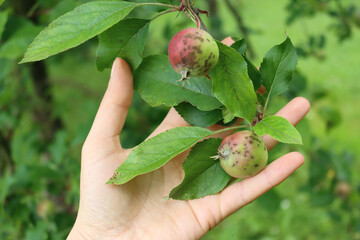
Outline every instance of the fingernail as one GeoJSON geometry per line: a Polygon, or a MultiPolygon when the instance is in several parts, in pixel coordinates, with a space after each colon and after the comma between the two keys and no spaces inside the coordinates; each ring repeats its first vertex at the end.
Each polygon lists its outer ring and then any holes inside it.
{"type": "Polygon", "coordinates": [[[109,77],[112,77],[114,73],[118,63],[118,60],[117,57],[113,63],[112,69],[111,72],[111,76],[109,77]]]}

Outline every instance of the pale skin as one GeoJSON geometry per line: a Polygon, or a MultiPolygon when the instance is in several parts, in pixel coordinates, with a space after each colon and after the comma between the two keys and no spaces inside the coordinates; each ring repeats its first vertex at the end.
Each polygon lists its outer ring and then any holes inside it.
{"type": "MultiPolygon", "coordinates": [[[[269,190],[282,182],[304,163],[304,158],[300,153],[294,152],[286,154],[270,164],[256,176],[242,180],[231,185],[218,194],[195,200],[182,201],[165,199],[171,190],[181,182],[184,176],[182,165],[188,152],[184,152],[173,159],[161,168],[153,172],[139,176],[127,183],[119,186],[105,184],[113,174],[116,168],[124,162],[132,149],[122,149],[119,136],[124,125],[127,113],[132,101],[133,89],[133,77],[130,67],[124,60],[117,58],[114,63],[108,87],[99,108],[92,127],[82,148],[80,191],[80,206],[75,223],[67,239],[82,239],[86,240],[95,239],[123,240],[128,239],[153,239],[160,240],[165,239],[184,240],[199,239],[228,216],[250,203],[269,190]]],[[[294,126],[306,115],[310,108],[310,103],[306,99],[298,97],[292,100],[275,115],[286,117],[294,126]]],[[[162,122],[149,138],[174,127],[189,126],[172,108],[162,122]]],[[[266,135],[263,140],[270,151],[278,142],[266,135]]],[[[232,132],[226,132],[213,137],[224,137],[232,132]]],[[[223,43],[231,44],[232,39],[225,39],[223,43]]],[[[214,130],[222,127],[215,125],[209,128],[214,130]]]]}

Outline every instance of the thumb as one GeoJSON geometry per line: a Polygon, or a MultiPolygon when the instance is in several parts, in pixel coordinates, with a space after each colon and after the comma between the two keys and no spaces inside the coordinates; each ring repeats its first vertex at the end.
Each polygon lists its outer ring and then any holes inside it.
{"type": "Polygon", "coordinates": [[[131,69],[125,60],[120,58],[116,58],[113,64],[109,84],[102,101],[89,134],[88,138],[93,138],[97,140],[106,139],[116,137],[117,139],[124,125],[128,111],[132,101],[133,91],[133,77],[131,69]]]}

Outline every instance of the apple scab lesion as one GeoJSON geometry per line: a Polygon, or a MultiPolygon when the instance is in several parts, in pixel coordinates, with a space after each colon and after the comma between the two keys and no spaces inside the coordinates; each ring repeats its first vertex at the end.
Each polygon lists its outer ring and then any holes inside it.
{"type": "Polygon", "coordinates": [[[210,34],[203,30],[194,28],[188,28],[181,31],[174,36],[171,41],[168,48],[169,56],[169,60],[172,66],[176,72],[181,73],[182,77],[181,81],[185,80],[191,77],[196,77],[207,76],[207,73],[217,64],[219,57],[219,49],[215,41],[210,34]],[[185,77],[185,69],[187,73],[185,77]]]}

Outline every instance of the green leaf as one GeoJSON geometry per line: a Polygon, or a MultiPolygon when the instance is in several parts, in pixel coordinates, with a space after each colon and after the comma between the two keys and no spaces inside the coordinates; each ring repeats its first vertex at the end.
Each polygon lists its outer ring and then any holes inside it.
{"type": "Polygon", "coordinates": [[[235,115],[234,115],[225,107],[224,106],[222,110],[223,120],[224,124],[225,124],[229,123],[235,119],[235,115]]]}
{"type": "Polygon", "coordinates": [[[243,39],[235,41],[231,46],[231,48],[235,49],[238,52],[242,55],[244,55],[247,47],[247,43],[245,38],[243,38],[243,39]]]}
{"type": "Polygon", "coordinates": [[[269,96],[279,94],[286,90],[289,87],[292,77],[294,71],[298,61],[296,50],[289,38],[287,38],[283,43],[274,47],[268,52],[264,58],[260,68],[261,75],[263,80],[263,84],[267,91],[269,96]]]}
{"type": "Polygon", "coordinates": [[[243,118],[251,122],[253,121],[255,115],[257,104],[256,95],[251,81],[247,73],[247,65],[243,57],[233,49],[217,41],[220,52],[219,62],[211,73],[211,76],[213,80],[213,93],[235,116],[243,118]]]}
{"type": "Polygon", "coordinates": [[[170,193],[169,197],[175,199],[180,200],[195,199],[200,198],[217,193],[224,189],[231,177],[221,168],[219,161],[211,158],[213,156],[217,154],[217,150],[221,142],[221,139],[207,139],[194,146],[183,164],[183,168],[185,173],[185,177],[181,184],[174,188],[170,193]]]}
{"type": "Polygon", "coordinates": [[[2,5],[5,0],[0,0],[0,7],[2,5]]]}
{"type": "MultiPolygon", "coordinates": [[[[4,11],[5,12],[0,12],[0,40],[1,40],[3,32],[5,28],[5,25],[7,21],[8,17],[8,13],[4,11]]],[[[2,2],[0,0],[0,6],[2,2]]]]}
{"type": "Polygon", "coordinates": [[[302,144],[302,139],[300,134],[294,126],[286,119],[282,117],[278,116],[270,116],[265,118],[257,124],[254,128],[255,133],[260,136],[266,135],[270,135],[270,136],[278,141],[283,143],[296,144],[302,144]]]}
{"type": "MultiPolygon", "coordinates": [[[[167,4],[172,4],[171,2],[175,0],[154,0],[150,2],[155,2],[167,4]]],[[[142,3],[148,3],[151,1],[147,0],[135,0],[135,2],[142,3]]]]}
{"type": "Polygon", "coordinates": [[[107,183],[123,184],[129,181],[136,176],[156,170],[165,164],[175,156],[183,152],[202,139],[213,134],[213,132],[204,128],[194,127],[180,127],[171,129],[143,142],[134,149],[129,155],[126,160],[115,172],[113,177],[107,183]]]}
{"type": "Polygon", "coordinates": [[[142,60],[142,53],[144,48],[145,42],[149,27],[149,20],[141,19],[126,19],[121,21],[106,31],[99,35],[99,45],[97,51],[97,59],[96,63],[99,70],[102,71],[106,68],[110,68],[113,62],[117,56],[121,57],[129,63],[133,70],[137,68],[140,64],[142,60]]]}
{"type": "Polygon", "coordinates": [[[246,48],[247,46],[246,41],[244,38],[233,43],[231,46],[233,48],[243,56],[247,64],[247,66],[248,74],[253,83],[255,91],[261,87],[262,81],[260,72],[254,65],[247,57],[245,54],[246,48]]]}
{"type": "Polygon", "coordinates": [[[222,113],[221,109],[217,109],[210,111],[202,111],[197,108],[186,102],[182,102],[184,103],[181,103],[175,107],[176,111],[190,124],[194,126],[205,127],[211,126],[222,119],[222,113]]]}
{"type": "Polygon", "coordinates": [[[247,57],[247,56],[243,55],[245,56],[243,56],[247,64],[248,74],[253,83],[255,91],[256,90],[257,90],[261,87],[262,83],[262,79],[260,71],[259,71],[247,57]]]}
{"type": "Polygon", "coordinates": [[[72,11],[60,17],[53,22],[38,35],[28,49],[21,63],[36,61],[38,61],[77,46],[106,30],[121,20],[129,14],[136,5],[135,3],[120,1],[91,1],[93,2],[86,3],[76,8],[72,11]]]}
{"type": "Polygon", "coordinates": [[[266,100],[264,96],[265,95],[259,94],[261,93],[256,92],[258,103],[262,108],[265,104],[266,100]]]}
{"type": "Polygon", "coordinates": [[[186,82],[182,87],[182,83],[178,82],[179,78],[180,80],[182,76],[174,71],[166,55],[153,55],[145,58],[134,74],[134,87],[141,95],[144,100],[153,107],[158,106],[163,104],[167,106],[175,106],[184,101],[191,103],[194,106],[203,111],[208,111],[216,109],[222,105],[213,94],[211,90],[212,83],[211,80],[204,77],[200,78],[189,78],[190,87],[186,82]]]}

